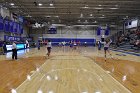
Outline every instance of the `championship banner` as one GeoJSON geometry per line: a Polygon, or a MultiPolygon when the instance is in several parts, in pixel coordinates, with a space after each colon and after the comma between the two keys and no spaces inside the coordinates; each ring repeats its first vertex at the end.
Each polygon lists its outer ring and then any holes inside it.
{"type": "Polygon", "coordinates": [[[97,28],[97,36],[101,35],[101,32],[102,30],[100,26],[97,28]]]}
{"type": "Polygon", "coordinates": [[[110,31],[110,27],[108,25],[107,27],[104,34],[107,36],[109,35],[110,31]]]}
{"type": "Polygon", "coordinates": [[[0,16],[0,30],[3,30],[4,28],[4,23],[3,18],[4,17],[0,16]]]}

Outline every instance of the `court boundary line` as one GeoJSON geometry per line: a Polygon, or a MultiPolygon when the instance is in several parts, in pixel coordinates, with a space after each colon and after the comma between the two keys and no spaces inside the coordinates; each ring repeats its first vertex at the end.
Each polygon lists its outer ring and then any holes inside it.
{"type": "Polygon", "coordinates": [[[112,49],[110,50],[115,51],[127,54],[139,57],[140,55],[139,53],[131,52],[124,51],[122,50],[112,49]]]}
{"type": "Polygon", "coordinates": [[[104,70],[101,66],[96,63],[97,62],[92,59],[92,58],[88,57],[92,60],[93,60],[94,63],[100,68],[107,74],[116,82],[117,83],[125,89],[130,93],[132,93],[129,89],[122,84],[112,76],[108,73],[105,71],[107,70],[104,70]]]}
{"type": "MultiPolygon", "coordinates": [[[[28,81],[27,77],[17,88],[14,89],[17,91],[17,89],[19,89],[24,83],[28,81]]],[[[49,63],[47,62],[48,60],[45,61],[39,68],[39,70],[41,67],[44,66],[46,63],[49,63]]],[[[35,70],[35,72],[30,77],[32,77],[34,74],[38,72],[35,70]]],[[[50,59],[49,59],[50,60],[50,59]]]]}
{"type": "MultiPolygon", "coordinates": [[[[119,81],[116,80],[114,77],[110,75],[109,73],[106,72],[106,70],[104,70],[103,68],[96,63],[96,61],[95,61],[91,58],[87,56],[83,56],[83,57],[85,57],[92,60],[91,62],[94,62],[96,64],[96,66],[98,66],[104,73],[106,73],[108,76],[110,76],[115,82],[118,83],[118,85],[119,85],[124,88],[125,90],[128,91],[128,93],[133,93],[129,89],[119,82],[119,81]]],[[[20,84],[15,90],[17,91],[23,84],[29,80],[26,78],[26,80],[20,84]]],[[[42,65],[39,67],[39,70],[41,67],[44,66],[46,63],[48,63],[47,61],[49,61],[50,59],[49,60],[46,60],[46,62],[42,64],[42,65]]],[[[36,71],[31,75],[31,77],[36,73],[38,72],[36,71]]],[[[82,55],[81,55],[82,56],[82,55]]]]}

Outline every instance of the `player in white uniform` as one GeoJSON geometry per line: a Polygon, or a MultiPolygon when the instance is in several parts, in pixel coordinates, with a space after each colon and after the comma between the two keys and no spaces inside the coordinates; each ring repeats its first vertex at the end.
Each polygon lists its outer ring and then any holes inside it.
{"type": "Polygon", "coordinates": [[[105,42],[101,42],[104,44],[104,47],[105,59],[106,62],[106,57],[107,51],[110,55],[112,59],[113,57],[110,52],[109,49],[109,47],[112,42],[112,40],[110,39],[106,39],[105,42]]]}
{"type": "Polygon", "coordinates": [[[78,48],[77,47],[77,44],[75,40],[73,43],[74,49],[78,48]]]}
{"type": "Polygon", "coordinates": [[[47,51],[48,51],[47,55],[50,56],[51,51],[52,47],[51,41],[49,40],[48,39],[47,46],[47,51]]]}

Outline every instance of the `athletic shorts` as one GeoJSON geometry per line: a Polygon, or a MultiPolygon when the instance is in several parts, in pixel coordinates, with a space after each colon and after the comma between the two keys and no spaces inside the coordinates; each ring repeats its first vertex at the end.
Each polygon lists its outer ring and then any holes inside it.
{"type": "Polygon", "coordinates": [[[73,45],[70,45],[70,47],[73,47],[73,45]]]}
{"type": "Polygon", "coordinates": [[[47,47],[48,52],[52,51],[51,50],[51,47],[47,47]]]}
{"type": "Polygon", "coordinates": [[[108,47],[104,47],[104,50],[108,50],[108,47]]]}

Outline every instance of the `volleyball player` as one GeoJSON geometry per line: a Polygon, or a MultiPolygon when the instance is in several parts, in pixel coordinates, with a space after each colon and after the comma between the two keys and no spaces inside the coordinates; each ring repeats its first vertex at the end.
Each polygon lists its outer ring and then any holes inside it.
{"type": "Polygon", "coordinates": [[[73,46],[73,44],[72,39],[69,43],[70,48],[74,47],[73,46]]]}
{"type": "Polygon", "coordinates": [[[29,44],[28,40],[24,41],[26,42],[26,48],[29,48],[29,44]]]}
{"type": "Polygon", "coordinates": [[[101,50],[101,41],[98,41],[98,50],[101,50]]]}
{"type": "Polygon", "coordinates": [[[63,52],[65,52],[65,48],[66,42],[64,41],[62,42],[63,52]]]}
{"type": "Polygon", "coordinates": [[[77,43],[78,49],[80,46],[80,41],[78,41],[77,43]]]}
{"type": "Polygon", "coordinates": [[[112,40],[110,39],[106,39],[105,42],[101,42],[104,43],[104,51],[105,60],[106,62],[106,57],[107,51],[111,57],[112,59],[113,57],[109,50],[109,47],[112,42],[112,40]]]}
{"type": "Polygon", "coordinates": [[[47,49],[48,53],[47,54],[49,58],[51,52],[52,46],[51,42],[52,41],[48,40],[47,45],[47,49]]]}
{"type": "Polygon", "coordinates": [[[77,47],[77,44],[75,40],[73,43],[74,49],[78,48],[77,47]]]}

